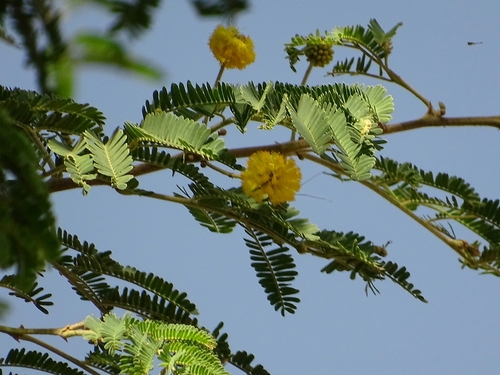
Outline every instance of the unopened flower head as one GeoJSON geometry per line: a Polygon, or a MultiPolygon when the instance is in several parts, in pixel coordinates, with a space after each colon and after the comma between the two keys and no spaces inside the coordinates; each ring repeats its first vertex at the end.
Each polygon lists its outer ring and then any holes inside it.
{"type": "Polygon", "coordinates": [[[294,201],[296,192],[300,189],[301,174],[300,169],[296,164],[294,160],[278,152],[258,151],[249,157],[246,170],[241,174],[242,182],[242,188],[245,194],[250,196],[260,203],[266,195],[271,203],[275,205],[289,201],[294,201]]]}
{"type": "Polygon", "coordinates": [[[240,70],[244,68],[255,61],[255,54],[253,42],[250,37],[240,34],[238,30],[235,26],[224,27],[223,25],[218,25],[211,36],[209,42],[209,46],[215,57],[223,67],[230,69],[238,68],[240,70]]]}

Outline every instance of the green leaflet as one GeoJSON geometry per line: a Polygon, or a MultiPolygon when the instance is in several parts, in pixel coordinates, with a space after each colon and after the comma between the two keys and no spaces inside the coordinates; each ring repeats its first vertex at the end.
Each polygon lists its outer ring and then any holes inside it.
{"type": "Polygon", "coordinates": [[[379,45],[384,46],[392,44],[392,38],[395,36],[397,29],[403,25],[402,21],[397,24],[390,30],[386,33],[375,19],[371,19],[369,23],[368,28],[372,33],[375,40],[379,45]]]}
{"type": "Polygon", "coordinates": [[[170,113],[158,112],[157,113],[147,114],[140,128],[130,123],[125,123],[125,131],[129,138],[129,142],[132,149],[136,148],[139,143],[150,143],[194,153],[208,159],[216,159],[219,153],[224,150],[224,142],[222,138],[217,138],[206,125],[197,122],[183,117],[179,117],[170,113]]]}
{"type": "Polygon", "coordinates": [[[392,114],[394,111],[394,104],[392,96],[386,95],[387,91],[382,85],[378,85],[374,86],[367,86],[364,92],[372,110],[375,114],[379,122],[385,123],[389,122],[392,118],[392,114]]]}
{"type": "Polygon", "coordinates": [[[321,155],[325,152],[331,140],[327,130],[329,129],[329,121],[328,114],[318,105],[317,101],[306,94],[302,94],[300,98],[297,110],[296,112],[293,107],[284,96],[284,101],[287,102],[287,109],[291,116],[293,125],[297,131],[311,147],[313,151],[321,155]]]}
{"type": "Polygon", "coordinates": [[[69,174],[71,179],[77,184],[83,188],[83,194],[85,195],[90,191],[90,186],[86,181],[97,179],[97,173],[90,173],[94,171],[94,163],[91,154],[79,155],[86,150],[86,143],[85,138],[82,138],[80,142],[72,149],[64,144],[59,142],[54,139],[49,139],[47,146],[55,153],[63,157],[66,170],[69,174]]]}
{"type": "Polygon", "coordinates": [[[83,340],[91,341],[97,344],[100,340],[104,344],[104,348],[111,354],[114,354],[118,350],[122,350],[124,343],[121,341],[126,337],[127,325],[126,319],[120,320],[113,314],[106,314],[102,320],[92,316],[87,316],[84,322],[85,327],[89,329],[82,335],[83,340]]]}
{"type": "MultiPolygon", "coordinates": [[[[362,181],[371,177],[371,170],[375,164],[376,160],[373,154],[373,146],[367,150],[363,150],[362,145],[364,138],[359,128],[352,126],[348,126],[345,116],[341,111],[336,111],[330,117],[330,127],[336,147],[341,151],[335,155],[341,160],[341,165],[346,173],[354,180],[362,181]]],[[[362,110],[364,105],[359,97],[353,96],[346,101],[345,107],[349,110],[359,115],[363,114],[362,110]]]]}
{"type": "Polygon", "coordinates": [[[127,182],[133,179],[133,175],[127,173],[133,169],[132,163],[133,161],[127,143],[127,138],[121,129],[117,129],[109,141],[105,144],[91,132],[85,131],[84,135],[86,140],[86,147],[91,153],[94,164],[97,170],[103,175],[111,178],[111,186],[120,190],[127,189],[127,182]]]}
{"type": "Polygon", "coordinates": [[[214,337],[204,330],[195,327],[182,324],[171,324],[151,320],[139,321],[127,313],[123,318],[119,318],[113,314],[106,314],[102,320],[92,317],[86,317],[85,324],[89,331],[85,333],[84,339],[97,343],[102,342],[107,352],[112,355],[116,352],[119,355],[117,359],[122,373],[141,375],[147,373],[154,368],[155,357],[160,361],[160,366],[165,367],[170,371],[185,372],[192,374],[215,375],[228,375],[219,359],[213,351],[216,345],[216,341],[214,337]]]}
{"type": "Polygon", "coordinates": [[[265,86],[264,91],[260,95],[253,83],[250,82],[246,85],[240,85],[235,88],[235,97],[237,102],[245,102],[249,104],[255,111],[259,111],[263,108],[268,92],[273,91],[273,86],[272,82],[268,82],[265,86]]]}

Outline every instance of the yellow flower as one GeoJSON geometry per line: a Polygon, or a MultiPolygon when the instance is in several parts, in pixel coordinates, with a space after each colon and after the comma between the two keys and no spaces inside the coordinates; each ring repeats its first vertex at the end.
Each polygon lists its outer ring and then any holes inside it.
{"type": "Polygon", "coordinates": [[[243,192],[250,196],[260,203],[266,194],[270,202],[274,205],[294,200],[296,192],[300,189],[301,173],[299,168],[293,159],[289,159],[284,155],[278,152],[258,151],[250,156],[247,162],[247,169],[241,175],[243,192]]]}
{"type": "Polygon", "coordinates": [[[255,55],[253,42],[251,38],[240,34],[237,28],[233,26],[227,28],[222,25],[218,25],[211,36],[209,42],[209,46],[215,57],[223,67],[230,69],[237,68],[241,70],[255,61],[255,55]]]}

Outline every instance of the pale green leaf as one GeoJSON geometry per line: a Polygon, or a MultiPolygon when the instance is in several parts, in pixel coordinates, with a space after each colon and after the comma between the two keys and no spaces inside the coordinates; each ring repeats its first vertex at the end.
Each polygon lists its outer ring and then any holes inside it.
{"type": "Polygon", "coordinates": [[[133,160],[130,154],[130,151],[126,142],[127,137],[121,129],[117,129],[109,141],[105,144],[97,137],[92,133],[88,131],[84,133],[87,144],[87,149],[91,152],[95,167],[103,175],[111,178],[111,186],[121,190],[127,189],[127,182],[133,178],[133,175],[128,174],[133,168],[132,164],[133,160]]]}
{"type": "Polygon", "coordinates": [[[307,94],[303,94],[300,98],[298,107],[296,112],[291,104],[287,104],[287,108],[291,115],[293,125],[297,131],[311,147],[313,151],[319,154],[323,154],[328,146],[331,140],[328,132],[329,128],[328,118],[324,110],[318,105],[317,101],[307,94]]]}

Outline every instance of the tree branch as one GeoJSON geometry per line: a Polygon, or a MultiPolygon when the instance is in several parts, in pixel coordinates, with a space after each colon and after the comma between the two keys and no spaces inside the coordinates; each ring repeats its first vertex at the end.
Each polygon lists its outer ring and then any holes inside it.
{"type": "MultiPolygon", "coordinates": [[[[283,143],[278,143],[270,145],[246,147],[233,149],[227,151],[232,155],[237,158],[247,157],[259,150],[273,151],[282,153],[287,155],[296,153],[308,149],[309,145],[302,139],[283,143]]],[[[70,179],[72,178],[53,178],[47,181],[47,186],[50,193],[74,189],[80,187],[70,179]]],[[[161,166],[145,163],[143,163],[135,166],[130,173],[135,177],[165,169],[161,166]]],[[[173,157],[178,158],[186,157],[187,162],[192,163],[199,162],[203,159],[197,155],[181,153],[173,157]]],[[[88,180],[87,183],[92,186],[100,186],[109,185],[109,182],[102,180],[88,180]]]]}
{"type": "Polygon", "coordinates": [[[82,361],[67,354],[63,351],[34,337],[30,336],[30,334],[46,334],[59,336],[65,339],[72,336],[81,335],[85,331],[81,329],[73,329],[76,328],[83,327],[82,323],[76,323],[78,324],[68,326],[61,328],[37,329],[16,328],[4,326],[0,326],[0,331],[10,335],[17,341],[22,340],[32,342],[56,354],[93,375],[100,375],[99,372],[95,371],[82,361]]]}
{"type": "Polygon", "coordinates": [[[387,125],[382,125],[385,134],[389,134],[422,128],[435,127],[444,126],[442,127],[453,126],[491,126],[500,129],[500,116],[474,117],[445,117],[427,114],[420,119],[387,125]]]}

